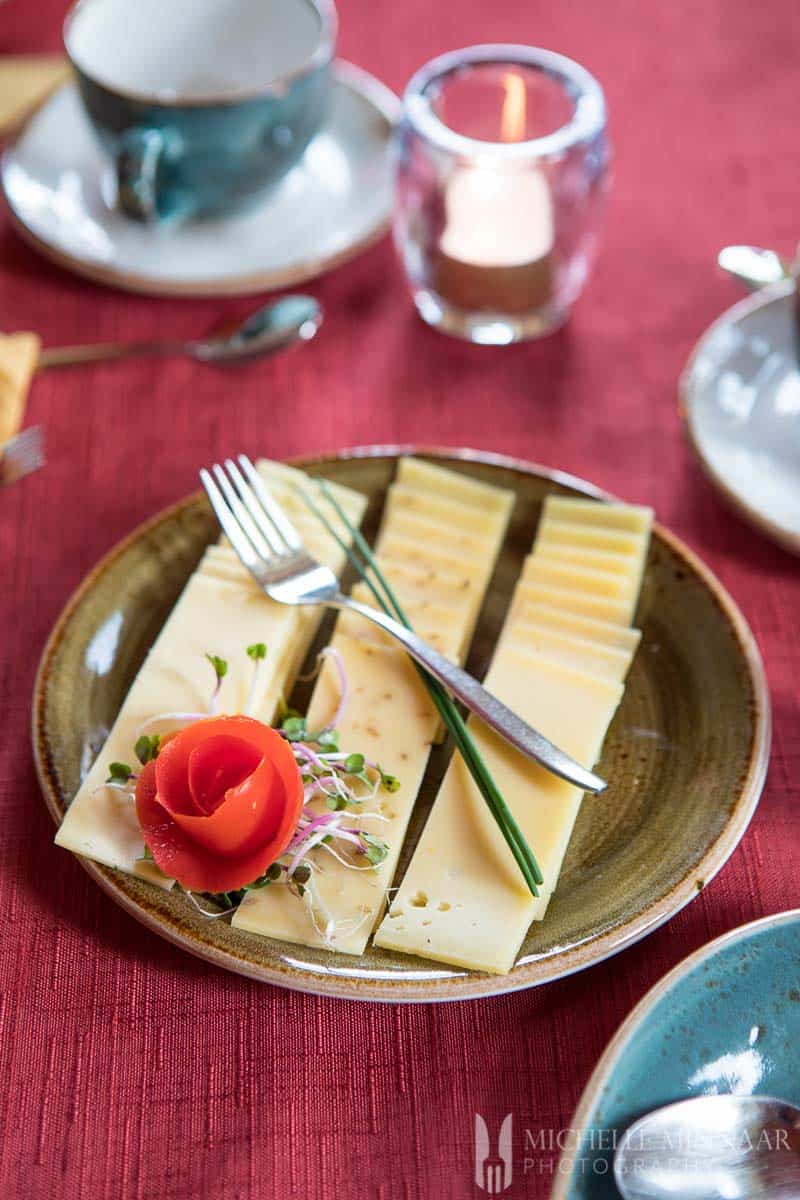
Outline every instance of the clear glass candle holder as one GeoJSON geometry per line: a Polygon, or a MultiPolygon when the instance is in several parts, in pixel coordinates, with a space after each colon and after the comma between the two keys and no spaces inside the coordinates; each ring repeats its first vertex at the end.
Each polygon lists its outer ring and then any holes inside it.
{"type": "Polygon", "coordinates": [[[603,90],[582,66],[551,51],[512,45],[487,45],[451,52],[431,61],[413,76],[404,95],[404,117],[399,130],[394,235],[418,311],[427,323],[450,334],[478,343],[504,344],[548,334],[564,323],[587,278],[602,218],[610,157],[603,90]]]}

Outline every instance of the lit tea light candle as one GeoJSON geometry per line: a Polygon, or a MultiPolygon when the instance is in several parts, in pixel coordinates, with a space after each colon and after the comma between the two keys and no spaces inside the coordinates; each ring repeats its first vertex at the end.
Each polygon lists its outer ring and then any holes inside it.
{"type": "MultiPolygon", "coordinates": [[[[436,276],[436,289],[446,300],[462,309],[515,313],[529,311],[547,302],[551,295],[554,234],[553,204],[545,173],[531,163],[517,169],[500,170],[481,164],[455,166],[444,192],[445,227],[440,239],[436,276]]],[[[510,72],[503,78],[504,96],[501,120],[501,140],[507,143],[524,140],[526,125],[526,87],[520,75],[510,72]]]]}

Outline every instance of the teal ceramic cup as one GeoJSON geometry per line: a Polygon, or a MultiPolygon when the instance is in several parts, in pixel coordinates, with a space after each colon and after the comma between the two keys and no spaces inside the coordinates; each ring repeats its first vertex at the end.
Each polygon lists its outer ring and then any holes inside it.
{"type": "Polygon", "coordinates": [[[330,0],[80,0],[66,17],[64,39],[86,111],[116,170],[118,206],[133,219],[154,223],[228,214],[251,206],[297,162],[321,124],[327,108],[336,35],[336,13],[330,0]]]}

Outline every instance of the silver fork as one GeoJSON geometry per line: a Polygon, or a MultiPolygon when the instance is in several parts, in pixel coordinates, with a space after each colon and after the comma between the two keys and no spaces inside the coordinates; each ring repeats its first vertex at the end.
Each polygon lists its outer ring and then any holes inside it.
{"type": "Polygon", "coordinates": [[[458,699],[516,748],[554,774],[590,792],[602,792],[607,784],[521,719],[465,671],[456,666],[404,626],[382,612],[362,604],[341,593],[335,573],[309,555],[295,529],[246,456],[238,456],[238,465],[228,458],[224,469],[218,464],[200,471],[201,479],[217,518],[244,566],[272,600],[289,605],[320,605],[357,612],[400,641],[410,655],[458,699]]]}
{"type": "Polygon", "coordinates": [[[40,426],[33,426],[12,438],[0,449],[0,487],[10,485],[41,467],[45,462],[42,430],[40,426]]]}

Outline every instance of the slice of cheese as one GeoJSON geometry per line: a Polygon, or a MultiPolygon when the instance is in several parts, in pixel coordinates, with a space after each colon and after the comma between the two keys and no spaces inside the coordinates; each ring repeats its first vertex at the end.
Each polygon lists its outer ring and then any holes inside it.
{"type": "Polygon", "coordinates": [[[420,566],[439,566],[456,572],[465,567],[481,572],[485,571],[485,553],[473,555],[451,552],[427,538],[410,537],[390,529],[380,538],[380,554],[385,558],[420,566]]]}
{"type": "Polygon", "coordinates": [[[583,638],[557,631],[550,627],[519,619],[508,622],[504,628],[501,640],[504,652],[517,655],[523,659],[528,653],[614,682],[620,683],[625,679],[633,658],[633,650],[601,645],[583,638]]]}
{"type": "MultiPolygon", "coordinates": [[[[466,650],[464,637],[453,618],[453,608],[449,605],[410,600],[403,606],[405,613],[415,632],[438,651],[454,661],[459,661],[466,650]]],[[[337,619],[337,629],[359,640],[372,642],[380,645],[396,647],[397,643],[393,637],[358,614],[343,610],[337,619]]],[[[351,589],[352,598],[371,607],[376,607],[375,599],[367,585],[359,582],[351,589]]]]}
{"type": "Polygon", "coordinates": [[[397,480],[402,484],[469,505],[474,505],[486,511],[500,513],[506,522],[515,502],[514,492],[480,481],[471,476],[439,466],[420,458],[403,457],[398,461],[397,480]]]}
{"type": "Polygon", "coordinates": [[[526,601],[523,597],[519,597],[515,604],[513,616],[527,622],[585,639],[596,645],[615,647],[635,653],[641,638],[640,632],[614,623],[595,619],[553,607],[547,604],[526,601]]]}
{"type": "Polygon", "coordinates": [[[465,561],[486,562],[489,557],[496,553],[497,537],[493,534],[486,534],[471,530],[456,528],[440,520],[419,516],[412,512],[398,507],[392,511],[391,522],[385,521],[375,547],[377,553],[383,553],[385,539],[400,534],[432,549],[438,547],[450,555],[465,561]]]}
{"type": "Polygon", "coordinates": [[[649,532],[629,532],[606,528],[590,524],[578,524],[551,518],[543,517],[537,530],[536,547],[553,544],[564,546],[585,547],[597,551],[641,555],[649,536],[649,532]]]}
{"type": "Polygon", "coordinates": [[[23,421],[30,384],[39,357],[40,339],[36,334],[27,332],[0,335],[0,447],[18,432],[23,421]]]}
{"type": "Polygon", "coordinates": [[[584,524],[601,527],[606,530],[622,531],[649,534],[652,525],[653,511],[646,507],[550,495],[545,499],[543,511],[545,520],[562,520],[572,524],[584,524]]]}
{"type": "MultiPolygon", "coordinates": [[[[311,851],[309,857],[316,867],[313,885],[306,894],[317,896],[316,922],[307,909],[286,887],[270,887],[250,894],[234,916],[234,925],[260,934],[360,955],[382,912],[438,725],[438,716],[412,664],[402,649],[376,644],[375,632],[357,636],[356,615],[343,613],[339,617],[332,645],[340,653],[349,684],[349,703],[339,727],[341,748],[362,753],[399,778],[400,791],[378,795],[384,820],[370,830],[389,844],[389,855],[376,871],[355,872],[332,859],[322,847],[311,851]],[[328,920],[332,933],[326,938],[325,931],[328,920]]],[[[475,622],[470,588],[463,588],[463,564],[458,564],[458,572],[432,571],[384,558],[381,563],[415,627],[444,608],[446,616],[441,649],[448,654],[466,649],[465,633],[475,622]]],[[[308,719],[311,725],[323,723],[337,707],[337,676],[327,661],[314,693],[308,719]]],[[[475,575],[473,590],[481,600],[506,527],[503,519],[495,521],[496,533],[483,558],[482,576],[475,575]]],[[[389,538],[401,509],[391,506],[384,514],[384,530],[389,538]]],[[[370,593],[360,584],[353,594],[369,603],[370,593]]],[[[467,507],[448,500],[450,507],[467,507]]]]}
{"type": "Polygon", "coordinates": [[[521,581],[578,592],[600,598],[626,602],[630,606],[627,610],[629,621],[636,597],[634,577],[617,573],[597,570],[556,559],[551,559],[539,554],[533,554],[525,561],[521,581]]]}
{"type": "MultiPolygon", "coordinates": [[[[358,752],[396,776],[401,785],[396,793],[379,792],[367,807],[384,819],[360,819],[355,811],[347,826],[363,829],[388,842],[388,857],[375,869],[348,869],[322,849],[313,852],[316,926],[306,906],[287,887],[279,885],[249,893],[232,918],[234,927],[283,940],[310,945],[326,944],[322,933],[329,918],[334,920],[328,948],[351,954],[362,954],[377,915],[382,912],[404,838],[407,822],[425,770],[438,718],[420,678],[404,651],[355,640],[338,632],[331,643],[341,656],[352,698],[338,726],[341,746],[358,752]]],[[[308,712],[309,726],[324,726],[336,709],[339,698],[338,677],[332,662],[326,660],[308,712]]]]}
{"type": "Polygon", "coordinates": [[[606,622],[616,623],[624,628],[629,627],[631,605],[629,601],[594,595],[588,593],[531,582],[521,581],[516,588],[514,602],[539,603],[569,614],[575,614],[606,622]]]}
{"type": "Polygon", "coordinates": [[[447,499],[435,493],[424,491],[396,482],[389,487],[384,510],[388,520],[397,509],[417,517],[436,520],[452,528],[491,537],[495,536],[499,528],[506,528],[507,516],[502,512],[495,512],[447,499]]]}
{"type": "MultiPolygon", "coordinates": [[[[458,753],[454,755],[401,885],[375,937],[376,945],[479,970],[501,973],[510,970],[530,922],[543,917],[556,883],[582,798],[579,789],[543,771],[474,718],[469,724],[492,775],[539,861],[544,878],[539,897],[532,896],[492,816],[458,753]]],[[[623,691],[621,682],[639,638],[622,625],[633,603],[620,600],[610,582],[614,575],[562,562],[569,570],[553,587],[554,567],[536,554],[527,563],[529,577],[518,584],[485,686],[588,768],[594,764],[623,691]],[[580,632],[597,636],[581,638],[561,631],[558,618],[562,613],[580,632]],[[539,626],[526,620],[526,614],[545,614],[539,626]],[[539,583],[540,571],[549,582],[539,583]]],[[[566,500],[557,506],[564,519],[590,522],[579,500],[575,514],[566,500]]],[[[642,514],[633,513],[631,522],[617,507],[611,518],[621,526],[641,524],[642,514]]],[[[644,539],[640,551],[642,561],[647,550],[644,539]]],[[[633,555],[634,574],[640,566],[633,555]]]]}
{"type": "MultiPolygon", "coordinates": [[[[248,645],[264,641],[269,651],[259,669],[257,703],[253,716],[270,723],[282,691],[289,688],[308,643],[324,613],[322,609],[297,609],[271,602],[247,576],[220,577],[203,569],[204,558],[182,593],[138,673],[104,745],[68,809],[56,838],[57,843],[79,854],[132,873],[170,885],[150,864],[139,862],[144,848],[131,801],[104,785],[112,760],[135,765],[133,748],[141,726],[159,714],[178,712],[207,712],[215,678],[205,654],[217,654],[229,663],[218,697],[218,712],[238,713],[245,709],[254,676],[254,665],[245,652],[248,645]]],[[[214,549],[212,558],[227,558],[233,568],[233,551],[214,549]]],[[[365,501],[354,493],[354,512],[363,512],[365,501]]],[[[335,545],[330,554],[343,560],[343,552],[335,545]]]]}
{"type": "MultiPolygon", "coordinates": [[[[253,664],[246,654],[247,645],[263,641],[270,647],[263,674],[264,692],[269,691],[271,671],[296,633],[295,611],[267,600],[257,589],[194,574],[189,581],[133,683],[103,747],[67,811],[55,840],[61,847],[134,874],[144,849],[131,800],[126,815],[119,794],[104,786],[111,762],[125,762],[135,767],[134,746],[142,725],[157,715],[172,712],[207,712],[215,678],[205,654],[217,654],[229,663],[219,694],[219,712],[243,712],[253,676],[253,664]]],[[[273,714],[262,707],[254,715],[268,723],[273,714]]]]}
{"type": "MultiPolygon", "coordinates": [[[[538,899],[531,896],[486,805],[459,754],[454,755],[404,879],[376,935],[375,945],[482,971],[509,971],[531,921],[544,915],[551,889],[546,882],[538,899]]],[[[540,659],[533,667],[511,652],[494,665],[486,681],[491,691],[585,765],[594,764],[622,693],[622,687],[540,659]]],[[[557,878],[581,800],[580,790],[553,776],[521,755],[474,718],[468,723],[490,771],[527,840],[533,846],[546,881],[557,878]]]]}
{"type": "Polygon", "coordinates": [[[593,549],[586,547],[580,547],[548,541],[541,542],[537,540],[534,551],[535,557],[549,560],[563,562],[608,573],[624,575],[629,578],[637,576],[641,563],[641,556],[593,549]]]}

